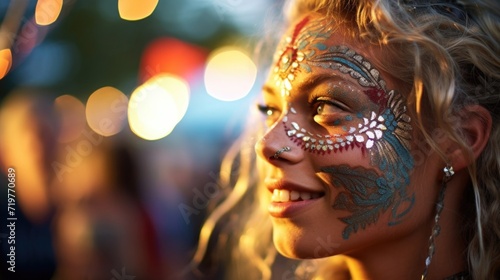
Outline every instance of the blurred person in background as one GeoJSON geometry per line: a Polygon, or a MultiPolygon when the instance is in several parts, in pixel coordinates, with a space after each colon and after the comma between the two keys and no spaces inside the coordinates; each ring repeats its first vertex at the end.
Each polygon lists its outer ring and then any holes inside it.
{"type": "MultiPolygon", "coordinates": [[[[16,226],[15,230],[16,264],[14,273],[7,270],[8,263],[2,262],[2,279],[110,279],[125,276],[134,276],[138,279],[162,279],[170,273],[169,264],[161,262],[156,230],[141,198],[142,178],[137,167],[137,158],[133,155],[127,142],[123,139],[110,139],[97,134],[86,125],[84,113],[75,106],[62,109],[49,94],[36,90],[16,90],[11,93],[3,103],[0,112],[0,158],[3,186],[7,186],[7,169],[14,168],[16,176],[15,196],[16,202],[15,208],[16,226]]],[[[10,246],[2,229],[2,255],[6,255],[10,246]]],[[[2,199],[7,202],[7,189],[2,187],[2,199]]],[[[6,208],[2,213],[2,218],[7,212],[6,208]]]]}
{"type": "Polygon", "coordinates": [[[59,180],[55,180],[53,186],[54,202],[57,207],[57,213],[54,220],[54,244],[58,259],[58,267],[55,279],[108,279],[127,276],[134,276],[138,279],[162,279],[169,269],[161,266],[156,230],[141,200],[141,178],[138,171],[136,159],[122,139],[114,141],[96,134],[86,127],[86,132],[60,150],[58,162],[66,166],[59,165],[58,173],[59,180]],[[72,151],[75,161],[70,166],[67,160],[72,151]]]}
{"type": "MultiPolygon", "coordinates": [[[[50,184],[54,177],[50,163],[54,160],[57,147],[57,139],[59,132],[59,125],[57,117],[52,107],[53,99],[49,93],[31,89],[19,89],[10,93],[3,102],[0,111],[0,164],[2,180],[1,193],[1,205],[5,207],[0,213],[3,221],[7,221],[7,193],[14,195],[15,205],[11,206],[14,210],[12,218],[16,218],[15,225],[15,243],[9,244],[6,236],[11,235],[9,231],[1,240],[2,256],[6,256],[11,246],[15,246],[15,274],[7,270],[10,265],[2,260],[0,276],[4,279],[50,279],[55,269],[55,259],[50,228],[54,210],[51,200],[50,184]],[[6,179],[9,168],[14,168],[15,182],[14,192],[7,192],[8,181],[6,179]]],[[[1,228],[0,233],[6,232],[8,228],[1,228]]]]}

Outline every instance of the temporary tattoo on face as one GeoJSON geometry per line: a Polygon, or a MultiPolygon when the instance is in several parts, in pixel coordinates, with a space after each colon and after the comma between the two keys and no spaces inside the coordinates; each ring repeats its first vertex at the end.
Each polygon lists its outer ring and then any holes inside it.
{"type": "Polygon", "coordinates": [[[320,20],[310,21],[309,17],[304,17],[295,27],[291,36],[285,38],[281,45],[284,45],[282,49],[275,57],[276,62],[274,70],[274,79],[283,96],[289,96],[292,88],[292,81],[294,80],[296,71],[300,68],[308,72],[312,72],[308,64],[303,61],[315,54],[315,49],[306,49],[312,41],[327,40],[330,36],[331,31],[326,31],[320,20]],[[307,31],[303,28],[307,25],[307,31]]]}
{"type": "MultiPolygon", "coordinates": [[[[369,118],[358,116],[355,117],[362,119],[362,123],[352,126],[343,125],[342,129],[345,133],[329,135],[315,134],[303,128],[296,122],[290,122],[291,127],[288,127],[288,113],[283,119],[284,126],[286,133],[294,142],[307,151],[323,155],[327,153],[347,150],[351,148],[357,147],[369,149],[373,147],[376,141],[381,139],[387,128],[386,124],[388,124],[383,115],[378,115],[372,111],[369,118]]],[[[351,122],[355,119],[350,115],[346,115],[343,119],[338,119],[336,122],[339,126],[345,122],[351,122]]],[[[294,107],[290,108],[295,111],[294,107]]]]}
{"type": "Polygon", "coordinates": [[[355,233],[360,229],[364,229],[369,225],[377,221],[381,213],[385,212],[392,206],[390,226],[396,224],[411,210],[415,200],[414,193],[410,196],[406,195],[405,187],[409,184],[407,176],[400,177],[388,168],[386,170],[387,174],[380,176],[373,170],[360,167],[352,167],[345,165],[326,167],[321,170],[324,172],[329,173],[333,187],[342,188],[346,190],[340,192],[332,206],[336,209],[350,211],[352,215],[340,219],[347,225],[342,234],[344,239],[348,239],[351,233],[355,233]]]}
{"type": "Polygon", "coordinates": [[[342,237],[348,239],[351,234],[377,221],[380,215],[392,207],[390,226],[399,223],[404,215],[410,211],[414,202],[414,195],[407,196],[406,189],[410,182],[409,174],[414,165],[410,151],[411,133],[412,128],[405,103],[401,95],[392,90],[387,90],[385,81],[381,78],[378,70],[359,54],[345,46],[327,46],[323,42],[331,36],[332,31],[323,26],[333,26],[322,19],[310,20],[306,18],[297,24],[291,37],[286,38],[286,46],[278,55],[275,71],[275,78],[283,96],[289,96],[296,71],[302,70],[312,73],[312,66],[335,70],[347,75],[367,90],[363,91],[373,104],[378,105],[378,109],[340,117],[333,125],[342,130],[338,134],[322,134],[314,133],[314,129],[307,129],[295,120],[296,110],[291,103],[282,120],[286,135],[300,147],[309,152],[320,155],[325,155],[357,148],[369,153],[372,165],[378,169],[367,169],[362,167],[336,166],[323,167],[321,171],[331,176],[333,185],[344,188],[336,198],[333,207],[351,212],[350,216],[340,219],[347,224],[342,237]]]}

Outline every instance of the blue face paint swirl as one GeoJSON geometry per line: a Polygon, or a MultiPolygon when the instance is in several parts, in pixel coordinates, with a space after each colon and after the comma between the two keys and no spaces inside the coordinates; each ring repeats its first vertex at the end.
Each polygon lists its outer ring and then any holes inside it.
{"type": "MultiPolygon", "coordinates": [[[[333,205],[334,209],[346,210],[352,213],[349,217],[340,218],[347,225],[343,232],[343,238],[348,239],[351,234],[356,232],[360,229],[364,229],[369,225],[377,222],[380,215],[392,207],[390,220],[387,225],[395,225],[401,222],[402,218],[410,211],[415,201],[415,194],[407,195],[407,187],[410,182],[409,172],[414,168],[414,162],[410,152],[409,142],[411,138],[407,130],[409,118],[401,108],[394,108],[388,107],[383,114],[387,129],[381,138],[376,142],[370,153],[372,157],[372,165],[378,168],[381,172],[360,167],[350,167],[345,165],[322,167],[321,171],[329,174],[335,187],[344,188],[337,197],[333,205]]],[[[402,104],[399,95],[391,94],[388,100],[389,105],[402,104]]]]}

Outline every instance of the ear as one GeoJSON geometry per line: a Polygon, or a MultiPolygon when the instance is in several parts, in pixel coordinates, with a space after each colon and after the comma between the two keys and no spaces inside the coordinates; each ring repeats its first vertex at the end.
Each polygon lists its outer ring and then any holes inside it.
{"type": "Polygon", "coordinates": [[[454,149],[449,149],[447,154],[455,170],[457,171],[465,168],[479,157],[488,142],[490,136],[492,125],[492,117],[488,110],[482,106],[478,105],[471,105],[464,108],[459,114],[461,123],[459,125],[466,139],[465,140],[470,153],[460,148],[459,145],[453,145],[454,149]]]}

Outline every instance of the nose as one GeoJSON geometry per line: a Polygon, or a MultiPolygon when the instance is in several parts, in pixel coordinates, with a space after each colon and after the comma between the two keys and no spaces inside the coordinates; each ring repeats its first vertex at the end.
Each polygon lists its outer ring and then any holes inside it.
{"type": "Polygon", "coordinates": [[[303,158],[303,150],[298,146],[287,136],[283,122],[279,121],[274,126],[270,128],[262,138],[257,141],[255,148],[257,155],[263,159],[274,165],[278,165],[283,162],[294,163],[300,162],[303,158]]]}

